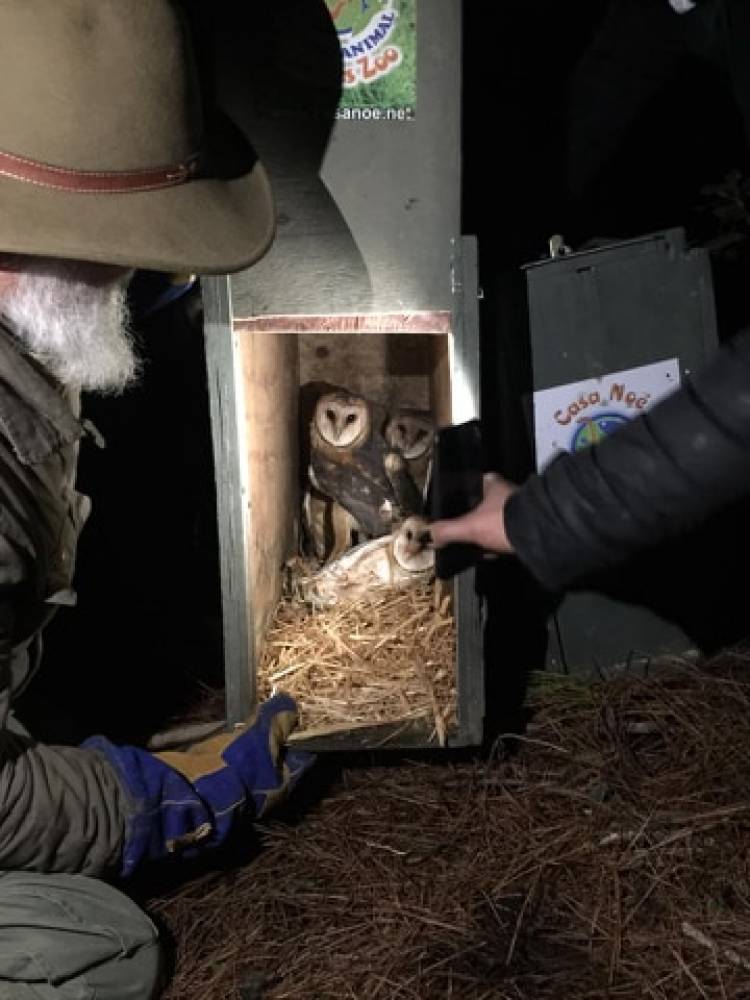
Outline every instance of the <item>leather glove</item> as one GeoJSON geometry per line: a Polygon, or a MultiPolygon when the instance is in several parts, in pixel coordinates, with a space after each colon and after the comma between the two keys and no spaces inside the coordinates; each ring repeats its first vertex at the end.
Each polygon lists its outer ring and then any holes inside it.
{"type": "Polygon", "coordinates": [[[259,706],[249,721],[230,733],[222,733],[203,740],[186,750],[153,754],[136,747],[115,745],[102,737],[93,737],[83,745],[103,754],[115,769],[131,806],[124,842],[121,875],[129,876],[143,860],[158,860],[170,855],[194,856],[199,849],[213,848],[223,843],[235,825],[244,817],[259,818],[289,794],[301,775],[315,759],[308,752],[285,748],[284,743],[298,721],[296,704],[289,695],[278,694],[259,706]]]}

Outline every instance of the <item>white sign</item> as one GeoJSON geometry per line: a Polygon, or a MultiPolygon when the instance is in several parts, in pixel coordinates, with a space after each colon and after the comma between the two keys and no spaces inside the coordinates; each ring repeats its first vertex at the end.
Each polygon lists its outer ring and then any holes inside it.
{"type": "Polygon", "coordinates": [[[627,422],[645,411],[679,387],[680,376],[678,359],[670,359],[632,369],[534,392],[534,420],[537,469],[541,471],[560,451],[577,452],[613,433],[627,422]]]}

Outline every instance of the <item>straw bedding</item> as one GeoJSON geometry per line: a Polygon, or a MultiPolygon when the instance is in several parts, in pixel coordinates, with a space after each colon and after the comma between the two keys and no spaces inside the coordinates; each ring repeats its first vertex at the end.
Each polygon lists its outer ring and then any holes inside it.
{"type": "Polygon", "coordinates": [[[328,609],[314,611],[300,601],[282,601],[267,632],[258,672],[259,696],[264,700],[277,687],[295,696],[300,709],[300,735],[333,728],[344,729],[365,724],[398,723],[425,720],[431,729],[429,741],[445,745],[446,732],[455,721],[456,700],[455,657],[455,623],[449,607],[450,597],[438,587],[425,586],[403,590],[374,590],[366,601],[345,602],[328,609]]]}
{"type": "Polygon", "coordinates": [[[261,829],[263,848],[249,864],[207,875],[151,901],[151,910],[168,925],[176,941],[177,961],[167,1000],[345,1000],[512,1000],[750,998],[750,659],[740,652],[697,667],[673,661],[648,677],[627,676],[592,686],[554,675],[541,675],[530,690],[531,721],[522,737],[500,737],[487,755],[451,762],[441,753],[434,761],[342,770],[333,787],[297,822],[272,822],[261,829]]]}

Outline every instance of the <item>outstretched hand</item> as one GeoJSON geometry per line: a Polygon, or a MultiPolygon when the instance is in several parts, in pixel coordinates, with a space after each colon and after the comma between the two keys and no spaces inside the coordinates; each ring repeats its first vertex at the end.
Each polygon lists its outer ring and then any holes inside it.
{"type": "Polygon", "coordinates": [[[509,554],[513,553],[513,548],[506,535],[504,523],[504,511],[507,500],[518,489],[517,485],[506,480],[496,474],[486,474],[483,481],[483,500],[470,512],[460,517],[433,522],[430,527],[434,547],[439,548],[452,543],[470,543],[476,545],[489,552],[509,554]]]}

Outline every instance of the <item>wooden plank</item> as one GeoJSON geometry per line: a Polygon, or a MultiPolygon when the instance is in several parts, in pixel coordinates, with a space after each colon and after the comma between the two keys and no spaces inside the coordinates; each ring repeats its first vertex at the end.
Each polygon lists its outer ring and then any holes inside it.
{"type": "Polygon", "coordinates": [[[426,409],[430,408],[430,384],[432,377],[434,342],[446,339],[440,336],[417,334],[369,334],[363,337],[353,334],[308,333],[300,337],[300,383],[330,383],[342,386],[388,409],[404,406],[426,409]]]}
{"type": "Polygon", "coordinates": [[[253,332],[296,333],[375,334],[379,333],[396,334],[448,334],[451,328],[451,313],[447,311],[422,311],[420,312],[347,314],[331,315],[274,315],[254,317],[234,317],[234,328],[239,331],[253,332]]]}
{"type": "MultiPolygon", "coordinates": [[[[476,238],[463,236],[454,243],[453,284],[455,298],[452,370],[452,416],[456,423],[480,418],[480,351],[478,270],[476,238]]],[[[476,570],[471,568],[456,576],[454,584],[457,636],[457,673],[459,700],[458,709],[459,726],[457,734],[449,740],[452,745],[477,745],[482,742],[485,707],[483,622],[483,609],[476,587],[476,570]]]]}
{"type": "Polygon", "coordinates": [[[246,530],[242,475],[242,453],[235,368],[235,354],[232,329],[229,284],[227,277],[201,279],[201,288],[204,306],[204,336],[215,474],[220,571],[221,581],[227,721],[232,724],[246,717],[255,699],[255,666],[249,635],[249,622],[252,616],[252,596],[249,590],[245,564],[246,530]]]}
{"type": "Polygon", "coordinates": [[[247,558],[248,592],[253,595],[250,632],[256,659],[260,654],[264,634],[281,596],[283,564],[295,552],[299,517],[298,469],[299,465],[298,432],[298,410],[299,366],[297,337],[259,332],[237,334],[244,402],[243,427],[245,456],[248,468],[248,504],[247,517],[250,528],[246,542],[247,558]]]}

